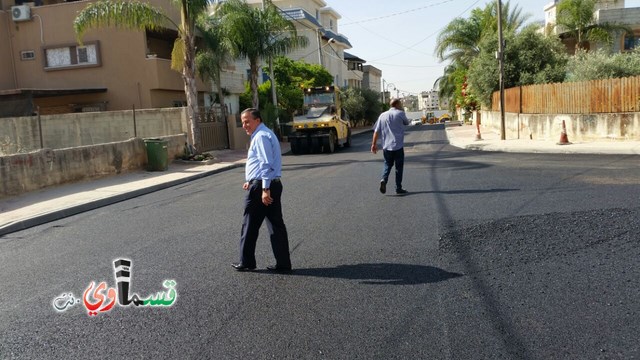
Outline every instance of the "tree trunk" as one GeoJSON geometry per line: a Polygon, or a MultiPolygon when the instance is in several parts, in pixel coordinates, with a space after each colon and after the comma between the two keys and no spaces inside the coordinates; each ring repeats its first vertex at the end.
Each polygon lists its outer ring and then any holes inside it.
{"type": "Polygon", "coordinates": [[[227,115],[226,106],[224,100],[224,96],[223,89],[221,85],[221,71],[219,70],[218,69],[217,73],[215,81],[216,81],[216,86],[218,94],[218,97],[221,109],[221,115],[222,119],[226,122],[227,120],[227,115]]]}
{"type": "Polygon", "coordinates": [[[201,144],[201,140],[198,123],[199,115],[196,81],[193,75],[193,66],[190,70],[186,65],[183,72],[183,77],[185,85],[185,92],[187,99],[187,114],[191,135],[189,140],[191,145],[198,149],[201,144]],[[191,71],[191,75],[187,75],[190,73],[191,71]]]}
{"type": "Polygon", "coordinates": [[[189,140],[191,145],[197,150],[201,144],[201,138],[198,123],[199,116],[198,97],[195,76],[195,66],[194,59],[186,54],[187,59],[183,71],[183,78],[185,86],[185,92],[187,100],[187,114],[191,135],[189,140]]]}
{"type": "Polygon", "coordinates": [[[252,104],[255,109],[259,109],[258,85],[258,63],[256,59],[250,59],[250,87],[252,94],[252,104]]]}
{"type": "Polygon", "coordinates": [[[195,148],[195,152],[198,153],[198,148],[201,144],[198,122],[199,118],[198,97],[195,75],[195,19],[191,19],[187,10],[187,4],[186,0],[181,0],[181,22],[183,27],[181,36],[184,44],[184,64],[182,73],[185,89],[187,104],[187,114],[189,126],[191,133],[189,138],[190,144],[195,148]]]}

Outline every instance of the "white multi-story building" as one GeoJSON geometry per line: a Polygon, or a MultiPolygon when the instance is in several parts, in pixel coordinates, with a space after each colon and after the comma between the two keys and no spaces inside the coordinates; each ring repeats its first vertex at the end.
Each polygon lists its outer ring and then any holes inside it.
{"type": "Polygon", "coordinates": [[[345,61],[347,62],[347,72],[345,76],[348,87],[357,88],[363,88],[363,78],[364,74],[363,70],[363,66],[366,61],[354,55],[347,52],[344,52],[345,61]]]}
{"type": "Polygon", "coordinates": [[[431,111],[443,109],[448,109],[448,101],[446,100],[440,101],[439,95],[437,90],[431,90],[429,91],[425,91],[421,92],[418,96],[418,109],[420,110],[431,111]]]}
{"type": "MultiPolygon", "coordinates": [[[[302,60],[310,64],[319,64],[332,74],[334,78],[334,85],[342,87],[348,85],[347,72],[347,63],[345,59],[344,51],[352,47],[347,37],[338,32],[338,23],[341,17],[335,10],[328,6],[324,0],[272,0],[273,5],[278,7],[286,18],[294,22],[298,35],[306,36],[309,41],[306,47],[297,49],[286,55],[291,60],[302,60]]],[[[256,6],[262,6],[262,0],[245,0],[250,4],[256,6]]]]}
{"type": "Polygon", "coordinates": [[[369,89],[379,93],[381,93],[382,89],[381,85],[382,77],[382,71],[379,69],[371,65],[363,65],[363,74],[362,87],[365,89],[369,89]]]}

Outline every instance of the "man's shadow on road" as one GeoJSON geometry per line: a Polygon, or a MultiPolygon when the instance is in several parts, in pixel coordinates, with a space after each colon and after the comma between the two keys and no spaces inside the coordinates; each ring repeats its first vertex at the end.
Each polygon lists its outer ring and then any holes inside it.
{"type": "Polygon", "coordinates": [[[480,189],[458,190],[440,190],[418,191],[410,191],[405,194],[394,194],[392,190],[387,196],[399,197],[403,197],[420,194],[443,194],[447,195],[466,194],[474,194],[493,193],[504,192],[519,191],[522,189],[501,188],[497,189],[480,189]]]}
{"type": "Polygon", "coordinates": [[[382,285],[412,285],[432,283],[443,281],[462,276],[462,274],[448,272],[437,267],[418,265],[386,263],[363,263],[365,264],[345,265],[341,265],[331,268],[305,268],[295,269],[289,274],[299,276],[306,276],[326,278],[334,278],[354,280],[361,280],[361,284],[382,285]]]}

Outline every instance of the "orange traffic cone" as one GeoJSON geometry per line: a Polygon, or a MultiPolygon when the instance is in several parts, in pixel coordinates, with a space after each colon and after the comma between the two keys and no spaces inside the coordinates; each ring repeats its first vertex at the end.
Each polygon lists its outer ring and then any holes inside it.
{"type": "Polygon", "coordinates": [[[560,145],[564,145],[571,144],[568,139],[566,129],[565,121],[563,119],[562,124],[562,130],[560,138],[560,141],[556,144],[560,145]]]}

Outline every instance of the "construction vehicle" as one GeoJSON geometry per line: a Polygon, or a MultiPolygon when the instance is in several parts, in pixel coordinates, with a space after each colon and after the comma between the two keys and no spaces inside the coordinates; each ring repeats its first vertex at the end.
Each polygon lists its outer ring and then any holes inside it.
{"type": "Polygon", "coordinates": [[[451,116],[447,113],[446,113],[442,115],[438,118],[439,123],[444,123],[451,120],[451,116]]]}
{"type": "Polygon", "coordinates": [[[433,124],[434,120],[434,113],[432,112],[427,112],[421,117],[422,121],[422,124],[433,124]]]}
{"type": "Polygon", "coordinates": [[[351,126],[346,115],[341,106],[338,88],[333,86],[308,88],[304,90],[304,99],[303,114],[294,117],[292,131],[288,136],[292,154],[317,153],[321,152],[332,153],[340,146],[351,147],[351,126]]]}

